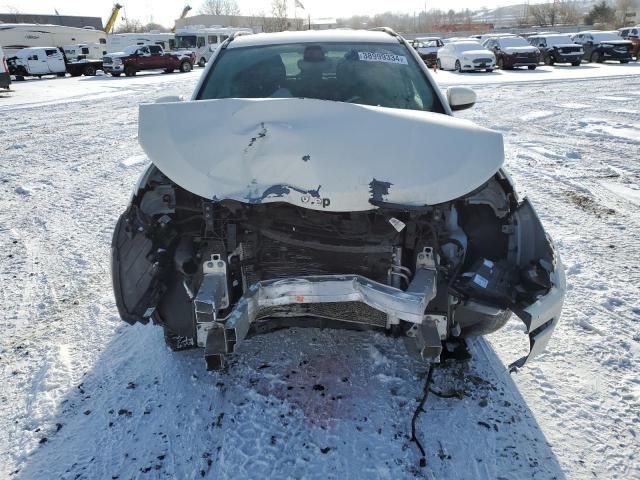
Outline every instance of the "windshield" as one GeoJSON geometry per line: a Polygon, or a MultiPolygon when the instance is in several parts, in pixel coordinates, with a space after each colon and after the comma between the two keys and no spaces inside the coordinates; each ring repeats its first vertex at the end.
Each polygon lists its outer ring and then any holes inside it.
{"type": "Polygon", "coordinates": [[[531,47],[526,40],[520,37],[506,37],[499,40],[501,46],[504,47],[531,47]]]}
{"type": "Polygon", "coordinates": [[[573,40],[568,36],[550,36],[546,38],[548,46],[549,45],[561,45],[574,44],[573,40]]]}
{"type": "Polygon", "coordinates": [[[394,108],[443,112],[443,108],[431,84],[414,59],[402,44],[315,43],[311,44],[290,44],[226,49],[221,52],[198,94],[197,99],[248,98],[311,98],[394,108]]]}
{"type": "Polygon", "coordinates": [[[621,37],[616,34],[617,33],[609,32],[604,32],[602,33],[593,33],[592,35],[594,39],[594,41],[602,42],[603,41],[616,41],[621,40],[621,37]]]}
{"type": "Polygon", "coordinates": [[[455,43],[455,49],[460,52],[468,51],[473,50],[483,50],[485,49],[480,43],[476,42],[457,42],[459,43],[455,43]]]}
{"type": "Polygon", "coordinates": [[[176,48],[183,49],[195,48],[197,43],[197,38],[195,35],[181,36],[176,36],[175,40],[176,44],[176,48]]]}

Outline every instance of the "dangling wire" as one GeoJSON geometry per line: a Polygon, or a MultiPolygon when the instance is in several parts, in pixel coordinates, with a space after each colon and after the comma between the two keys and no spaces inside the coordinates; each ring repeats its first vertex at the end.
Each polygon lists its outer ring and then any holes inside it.
{"type": "Polygon", "coordinates": [[[411,427],[412,433],[410,441],[415,442],[421,454],[420,463],[420,467],[426,467],[426,454],[422,444],[419,440],[416,435],[416,423],[419,416],[423,411],[423,407],[427,399],[430,389],[430,385],[432,380],[433,370],[433,364],[431,364],[429,368],[423,391],[423,396],[419,404],[414,413],[412,418],[411,427]]]}

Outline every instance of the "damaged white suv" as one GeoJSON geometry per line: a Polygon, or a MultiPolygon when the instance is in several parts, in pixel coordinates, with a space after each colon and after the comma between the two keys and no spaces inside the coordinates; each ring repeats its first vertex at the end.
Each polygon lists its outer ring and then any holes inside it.
{"type": "Polygon", "coordinates": [[[565,278],[561,262],[530,203],[518,197],[502,166],[504,157],[502,135],[452,116],[452,111],[473,106],[476,94],[465,88],[452,88],[443,96],[413,47],[391,31],[296,32],[235,36],[223,43],[209,63],[190,102],[167,99],[140,107],[139,141],[152,163],[142,176],[114,232],[112,268],[115,297],[121,317],[129,323],[152,321],[164,327],[167,343],[173,348],[204,347],[208,368],[220,368],[246,337],[285,327],[298,326],[381,330],[405,339],[409,349],[426,361],[438,361],[444,339],[491,333],[504,325],[513,311],[525,323],[530,339],[530,352],[512,365],[518,367],[543,350],[559,319],[565,293],[565,278]]]}

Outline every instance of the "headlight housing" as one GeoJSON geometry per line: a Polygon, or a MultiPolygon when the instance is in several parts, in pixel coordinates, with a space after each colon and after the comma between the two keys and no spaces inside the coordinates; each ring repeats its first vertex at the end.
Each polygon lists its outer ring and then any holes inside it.
{"type": "Polygon", "coordinates": [[[121,59],[116,57],[116,58],[113,59],[113,64],[117,65],[122,63],[122,60],[121,59]]]}

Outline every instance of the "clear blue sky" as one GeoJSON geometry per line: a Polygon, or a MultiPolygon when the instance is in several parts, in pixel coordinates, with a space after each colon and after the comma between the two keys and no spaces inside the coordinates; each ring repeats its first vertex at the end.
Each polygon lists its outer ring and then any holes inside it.
{"type": "MultiPolygon", "coordinates": [[[[478,9],[484,6],[490,8],[502,5],[523,3],[523,0],[504,0],[500,1],[484,0],[439,0],[421,1],[397,0],[390,2],[386,0],[300,0],[312,17],[343,17],[355,14],[373,14],[391,10],[395,12],[418,12],[426,8],[439,8],[444,10],[465,8],[478,9]]],[[[40,13],[53,14],[56,8],[60,14],[77,15],[100,16],[106,21],[115,0],[0,0],[0,13],[15,10],[25,13],[40,13]]],[[[125,7],[125,14],[132,18],[138,18],[144,23],[153,21],[170,27],[179,15],[185,4],[193,6],[192,14],[197,12],[203,0],[183,0],[179,1],[153,0],[119,0],[125,7]]],[[[243,14],[256,14],[260,12],[271,13],[271,0],[236,0],[243,14]]],[[[289,0],[290,15],[293,15],[293,0],[289,0]]]]}

